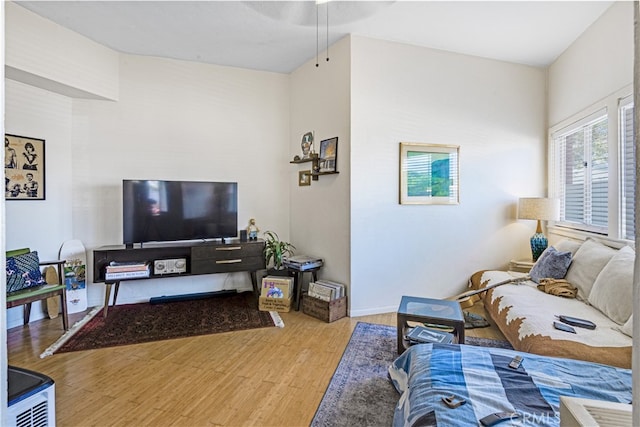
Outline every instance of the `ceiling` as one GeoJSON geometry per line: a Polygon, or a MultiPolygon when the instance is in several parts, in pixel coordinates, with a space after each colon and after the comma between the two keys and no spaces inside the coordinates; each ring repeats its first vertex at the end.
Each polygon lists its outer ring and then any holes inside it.
{"type": "Polygon", "coordinates": [[[320,53],[321,66],[325,60],[321,51],[346,35],[353,34],[540,67],[547,67],[611,5],[614,1],[335,1],[317,4],[311,1],[16,1],[19,5],[110,48],[123,53],[171,58],[282,73],[289,73],[320,53]],[[327,37],[327,7],[328,11],[328,42],[327,37]]]}

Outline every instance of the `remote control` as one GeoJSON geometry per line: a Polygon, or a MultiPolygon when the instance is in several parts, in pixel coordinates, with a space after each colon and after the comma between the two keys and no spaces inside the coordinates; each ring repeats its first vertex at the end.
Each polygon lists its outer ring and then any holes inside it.
{"type": "Polygon", "coordinates": [[[558,315],[558,319],[562,322],[572,326],[580,327],[592,330],[596,328],[596,324],[588,320],[584,319],[577,318],[564,315],[558,315]]]}
{"type": "Polygon", "coordinates": [[[523,359],[520,355],[516,355],[511,361],[508,366],[513,369],[518,369],[523,359]]]}
{"type": "Polygon", "coordinates": [[[501,412],[497,413],[491,414],[481,419],[480,422],[483,426],[491,426],[500,422],[507,420],[511,420],[519,417],[519,414],[515,412],[501,412]]]}
{"type": "Polygon", "coordinates": [[[553,323],[554,328],[562,331],[576,334],[576,333],[575,329],[571,326],[566,324],[555,321],[553,323]]]}

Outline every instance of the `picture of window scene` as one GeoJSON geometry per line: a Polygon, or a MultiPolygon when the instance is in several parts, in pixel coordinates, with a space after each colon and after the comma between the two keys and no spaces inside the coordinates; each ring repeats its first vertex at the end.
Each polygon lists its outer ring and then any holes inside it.
{"type": "Polygon", "coordinates": [[[44,200],[44,140],[7,134],[5,137],[5,200],[44,200]]]}
{"type": "Polygon", "coordinates": [[[452,180],[450,177],[450,155],[447,153],[429,153],[417,151],[407,151],[407,192],[409,197],[450,197],[452,180]]]}

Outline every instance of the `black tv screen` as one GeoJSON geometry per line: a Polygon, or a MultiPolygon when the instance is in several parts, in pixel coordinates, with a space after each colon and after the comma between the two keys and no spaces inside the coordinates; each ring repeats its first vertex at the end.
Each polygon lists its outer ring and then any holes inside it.
{"type": "Polygon", "coordinates": [[[225,238],[237,236],[237,182],[209,182],[146,180],[123,180],[123,243],[128,244],[149,242],[225,238]]]}

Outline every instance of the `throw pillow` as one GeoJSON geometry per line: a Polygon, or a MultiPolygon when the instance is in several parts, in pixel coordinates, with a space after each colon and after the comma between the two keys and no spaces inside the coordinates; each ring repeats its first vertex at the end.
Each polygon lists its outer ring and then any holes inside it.
{"type": "Polygon", "coordinates": [[[574,255],[572,263],[567,272],[566,278],[570,283],[578,288],[578,300],[587,301],[593,285],[598,275],[604,267],[617,252],[617,250],[607,246],[596,240],[587,238],[574,255]]]}
{"type": "Polygon", "coordinates": [[[540,283],[540,279],[547,278],[560,279],[564,278],[570,265],[572,260],[572,256],[571,252],[558,252],[552,245],[543,252],[530,271],[530,278],[536,283],[540,283]]]}
{"type": "Polygon", "coordinates": [[[616,253],[605,266],[597,277],[588,298],[588,302],[602,312],[613,321],[621,325],[625,323],[631,315],[633,310],[633,280],[635,256],[635,252],[632,248],[625,246],[616,253]]]}
{"type": "Polygon", "coordinates": [[[42,276],[39,265],[39,259],[37,250],[29,253],[12,257],[7,257],[6,262],[6,270],[7,292],[12,292],[34,286],[45,284],[45,280],[42,276]]]}

